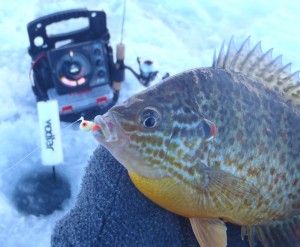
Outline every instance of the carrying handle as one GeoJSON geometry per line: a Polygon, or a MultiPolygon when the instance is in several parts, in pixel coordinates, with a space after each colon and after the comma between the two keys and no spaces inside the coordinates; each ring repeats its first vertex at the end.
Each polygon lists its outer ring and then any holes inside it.
{"type": "Polygon", "coordinates": [[[102,38],[108,41],[109,39],[109,35],[108,30],[106,26],[106,16],[105,12],[101,11],[91,11],[84,9],[75,9],[63,11],[52,14],[39,18],[27,24],[27,28],[30,42],[29,52],[32,57],[37,54],[50,49],[55,48],[55,43],[59,41],[68,40],[72,40],[75,42],[82,42],[93,39],[102,38]],[[54,35],[47,35],[46,28],[49,25],[54,23],[71,19],[72,18],[88,18],[89,22],[89,27],[81,29],[67,33],[58,34],[54,35]],[[35,41],[38,37],[40,40],[41,45],[37,45],[35,41]]]}

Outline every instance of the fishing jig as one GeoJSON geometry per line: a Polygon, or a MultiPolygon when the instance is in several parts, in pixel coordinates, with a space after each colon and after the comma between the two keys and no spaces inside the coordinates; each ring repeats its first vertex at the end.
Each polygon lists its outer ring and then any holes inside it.
{"type": "Polygon", "coordinates": [[[83,116],[81,119],[80,127],[79,125],[80,129],[80,130],[88,132],[89,131],[95,131],[100,129],[99,125],[98,125],[95,123],[91,121],[84,120],[83,116]]]}

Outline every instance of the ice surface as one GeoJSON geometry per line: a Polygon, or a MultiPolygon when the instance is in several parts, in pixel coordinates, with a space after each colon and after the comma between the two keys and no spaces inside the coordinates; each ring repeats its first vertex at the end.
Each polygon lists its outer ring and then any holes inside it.
{"type": "MultiPolygon", "coordinates": [[[[73,0],[58,1],[46,0],[15,0],[13,1],[1,1],[0,6],[0,106],[0,240],[0,246],[12,247],[19,246],[34,247],[50,245],[50,234],[56,220],[60,218],[72,207],[80,187],[80,180],[89,157],[97,145],[92,136],[78,130],[78,125],[62,130],[62,134],[65,162],[63,166],[56,168],[58,172],[68,177],[71,184],[72,198],[66,202],[63,211],[58,211],[49,216],[38,217],[34,216],[24,216],[17,211],[12,202],[13,189],[20,178],[34,171],[46,169],[40,165],[40,154],[38,149],[26,160],[13,166],[39,145],[39,139],[37,113],[35,99],[30,87],[29,77],[30,59],[27,53],[28,41],[26,26],[28,22],[38,17],[58,11],[74,8],[86,7],[90,9],[106,10],[108,26],[111,34],[111,42],[114,47],[120,41],[122,13],[123,6],[121,0],[103,1],[89,0],[85,1],[73,0]]],[[[154,60],[162,75],[166,72],[175,74],[187,69],[202,66],[210,66],[212,62],[213,51],[221,46],[223,39],[229,40],[234,34],[237,47],[251,34],[251,46],[262,39],[263,51],[274,47],[274,57],[283,53],[283,63],[293,62],[293,70],[300,69],[300,62],[298,58],[300,36],[299,31],[300,16],[298,12],[300,5],[300,1],[274,1],[270,2],[257,0],[248,1],[190,0],[185,1],[161,0],[144,1],[132,0],[127,2],[124,41],[126,48],[126,64],[136,67],[136,57],[154,60]]],[[[143,88],[130,73],[127,73],[125,84],[121,94],[120,102],[143,88]]],[[[68,124],[62,124],[63,129],[68,124]]]]}

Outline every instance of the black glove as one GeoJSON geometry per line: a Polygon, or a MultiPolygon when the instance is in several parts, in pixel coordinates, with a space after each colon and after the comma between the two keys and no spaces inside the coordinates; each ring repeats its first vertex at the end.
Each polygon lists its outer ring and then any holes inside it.
{"type": "Polygon", "coordinates": [[[129,177],[127,172],[123,166],[116,161],[106,149],[98,147],[91,158],[82,182],[82,188],[74,208],[63,218],[58,222],[54,230],[51,241],[52,246],[58,247],[62,246],[67,247],[125,246],[133,247],[138,246],[148,247],[161,246],[165,247],[170,246],[174,247],[193,246],[199,246],[194,236],[188,219],[170,213],[155,204],[140,193],[134,186],[129,177]]]}
{"type": "MultiPolygon", "coordinates": [[[[127,172],[123,166],[113,158],[107,150],[100,146],[95,151],[86,169],[86,173],[83,178],[81,191],[78,196],[77,201],[73,209],[57,223],[52,236],[51,243],[53,247],[92,247],[115,246],[144,247],[154,247],[158,246],[167,247],[199,247],[192,230],[188,219],[171,213],[158,206],[141,194],[134,186],[129,177],[127,172]]],[[[240,227],[227,224],[228,247],[244,247],[249,246],[247,241],[241,241],[240,227]]]]}

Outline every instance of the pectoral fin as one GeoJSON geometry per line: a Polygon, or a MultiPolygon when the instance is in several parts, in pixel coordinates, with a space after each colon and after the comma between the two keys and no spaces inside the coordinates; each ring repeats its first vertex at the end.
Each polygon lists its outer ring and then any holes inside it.
{"type": "Polygon", "coordinates": [[[218,219],[208,219],[194,218],[190,218],[190,220],[192,227],[194,233],[201,247],[223,247],[227,246],[227,240],[226,227],[223,221],[222,221],[218,219]]]}
{"type": "MultiPolygon", "coordinates": [[[[218,205],[220,206],[219,210],[223,210],[225,206],[225,208],[231,209],[235,208],[239,205],[243,206],[246,204],[250,205],[251,204],[255,205],[257,201],[262,199],[259,189],[253,184],[249,182],[245,179],[234,175],[228,172],[215,168],[211,168],[202,163],[197,163],[196,165],[190,168],[192,174],[194,174],[191,183],[195,189],[205,196],[210,198],[207,200],[202,200],[203,203],[219,202],[218,205]]],[[[216,208],[216,204],[207,204],[204,208],[216,208]]]]}

